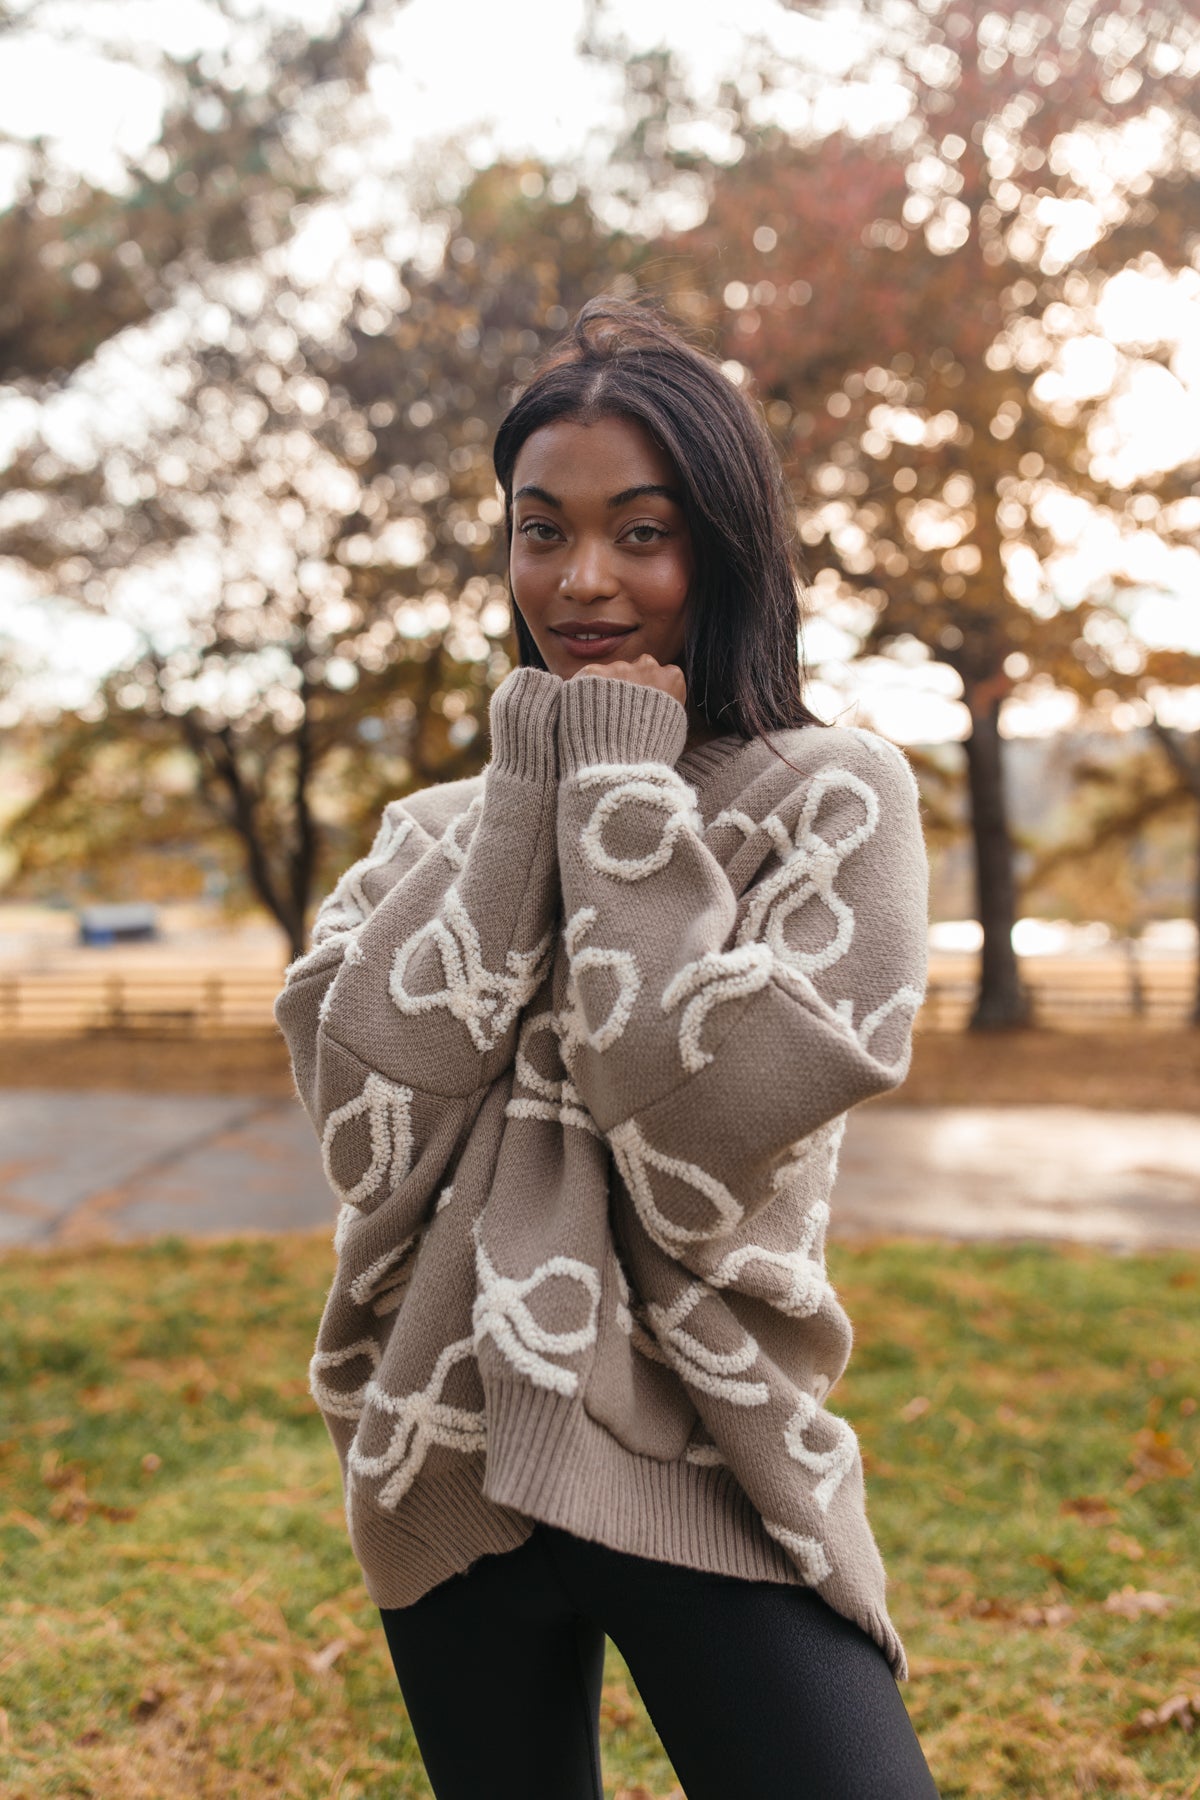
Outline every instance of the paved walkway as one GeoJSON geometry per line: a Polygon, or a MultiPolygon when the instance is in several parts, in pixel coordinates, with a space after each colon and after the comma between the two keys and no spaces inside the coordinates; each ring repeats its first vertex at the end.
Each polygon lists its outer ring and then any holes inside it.
{"type": "MultiPolygon", "coordinates": [[[[860,1108],[850,1119],[833,1207],[834,1235],[899,1234],[959,1238],[1055,1238],[1132,1249],[1171,1245],[1200,1250],[1200,1120],[1189,1115],[1102,1112],[1070,1107],[890,1107],[860,1108]]],[[[295,1101],[9,1089],[0,1093],[0,1248],[139,1239],[163,1233],[201,1236],[332,1227],[335,1206],[325,1184],[311,1128],[295,1101]]]]}

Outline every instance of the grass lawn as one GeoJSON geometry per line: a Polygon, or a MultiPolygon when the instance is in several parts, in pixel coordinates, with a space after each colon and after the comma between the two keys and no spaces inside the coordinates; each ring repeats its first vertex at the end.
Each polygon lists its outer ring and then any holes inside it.
{"type": "MultiPolygon", "coordinates": [[[[305,1391],[305,1367],[332,1255],[326,1242],[300,1237],[199,1247],[168,1240],[145,1248],[12,1256],[0,1261],[0,1385],[8,1410],[0,1452],[0,1794],[11,1800],[64,1795],[130,1799],[413,1800],[428,1793],[374,1619],[344,1539],[334,1456],[305,1391]]],[[[867,1459],[873,1522],[891,1573],[891,1602],[914,1668],[906,1695],[944,1797],[1199,1796],[1200,1714],[1200,1544],[1194,1470],[1200,1423],[1200,1263],[1180,1253],[1127,1259],[1074,1250],[893,1244],[834,1249],[831,1271],[857,1325],[857,1352],[836,1400],[858,1429],[867,1459]]],[[[606,1791],[667,1796],[674,1779],[614,1652],[604,1702],[606,1791]]]]}

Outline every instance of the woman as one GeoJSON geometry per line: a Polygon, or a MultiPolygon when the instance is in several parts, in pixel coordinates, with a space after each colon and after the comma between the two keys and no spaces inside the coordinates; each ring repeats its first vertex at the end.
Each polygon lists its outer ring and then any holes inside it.
{"type": "Polygon", "coordinates": [[[896,1687],[905,1656],[885,1607],[883,1569],[865,1518],[860,1454],[851,1427],[822,1404],[849,1357],[850,1325],[823,1271],[828,1201],[846,1109],[902,1079],[924,976],[926,870],[913,783],[903,756],[868,732],[821,727],[801,703],[795,578],[780,467],[758,415],[715,365],[644,308],[593,301],[500,426],[494,461],[505,496],[521,662],[491,701],[491,762],[482,774],[389,805],[375,846],[328,899],[276,1008],[340,1207],[337,1270],[312,1363],[312,1387],[342,1459],[349,1524],[437,1800],[580,1800],[601,1795],[597,1724],[605,1632],[623,1653],[690,1800],[931,1796],[936,1793],[896,1687]]]}

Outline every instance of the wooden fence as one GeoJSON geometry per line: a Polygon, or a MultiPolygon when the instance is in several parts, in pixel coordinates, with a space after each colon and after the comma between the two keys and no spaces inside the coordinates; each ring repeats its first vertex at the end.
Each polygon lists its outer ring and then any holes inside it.
{"type": "Polygon", "coordinates": [[[282,985],[282,974],[267,970],[199,972],[176,968],[111,972],[70,970],[44,974],[0,974],[0,1036],[68,1036],[94,1034],[193,1036],[232,1036],[273,1032],[272,1001],[282,985]]]}
{"type": "MultiPolygon", "coordinates": [[[[1113,959],[1025,958],[1020,971],[1030,1000],[1032,1023],[1063,1029],[1086,1029],[1090,1026],[1139,1022],[1154,1028],[1184,1027],[1190,1022],[1194,1002],[1195,970],[1185,959],[1145,961],[1136,986],[1126,965],[1113,959]]],[[[932,1030],[959,1030],[967,1025],[974,1002],[977,974],[967,958],[958,965],[934,959],[919,1027],[932,1030]]]]}
{"type": "MultiPolygon", "coordinates": [[[[176,967],[107,972],[86,970],[0,974],[0,1036],[46,1036],[109,1034],[156,1036],[241,1036],[274,1031],[271,1004],[282,983],[281,973],[265,970],[205,972],[176,967]]],[[[1032,1000],[1034,1022],[1066,1029],[1131,1022],[1137,1017],[1128,969],[1115,961],[1038,958],[1024,961],[1023,972],[1032,1000]]],[[[1194,976],[1191,966],[1183,960],[1146,962],[1142,972],[1142,1022],[1156,1027],[1185,1026],[1191,1015],[1194,976]]],[[[969,959],[935,959],[919,1028],[956,1031],[966,1024],[973,1004],[975,976],[969,959]]]]}

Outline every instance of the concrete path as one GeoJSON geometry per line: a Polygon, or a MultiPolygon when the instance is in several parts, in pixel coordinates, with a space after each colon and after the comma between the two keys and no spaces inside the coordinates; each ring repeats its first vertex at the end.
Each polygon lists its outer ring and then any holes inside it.
{"type": "Polygon", "coordinates": [[[966,1239],[1053,1238],[1130,1249],[1176,1246],[1200,1251],[1200,1119],[1189,1114],[1118,1112],[1064,1106],[927,1108],[898,1106],[860,1108],[849,1120],[832,1207],[835,1236],[885,1232],[966,1239]]]}
{"type": "Polygon", "coordinates": [[[0,1092],[0,1246],[99,1241],[124,1241],[167,1233],[202,1236],[312,1228],[331,1224],[337,1209],[323,1177],[312,1128],[295,1101],[11,1089],[0,1092]]]}
{"type": "MultiPolygon", "coordinates": [[[[1200,1121],[1188,1115],[1101,1112],[1071,1107],[922,1108],[891,1105],[858,1109],[849,1123],[833,1205],[834,1235],[895,1234],[958,1238],[1054,1238],[1131,1249],[1171,1246],[1200,1250],[1200,1121]]],[[[9,1090],[0,1092],[0,1248],[137,1239],[164,1233],[200,1236],[331,1228],[336,1207],[326,1187],[312,1130],[294,1100],[9,1090]]]]}

